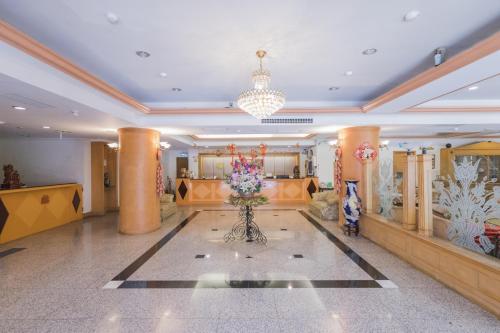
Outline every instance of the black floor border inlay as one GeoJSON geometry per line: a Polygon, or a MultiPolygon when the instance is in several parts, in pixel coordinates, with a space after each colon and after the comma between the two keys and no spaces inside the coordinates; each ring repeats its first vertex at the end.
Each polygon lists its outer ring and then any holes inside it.
{"type": "Polygon", "coordinates": [[[0,253],[0,258],[2,258],[15,253],[27,249],[25,248],[12,248],[5,250],[1,252],[0,253]]]}
{"type": "MultiPolygon", "coordinates": [[[[266,209],[269,210],[282,210],[297,211],[312,224],[357,265],[373,278],[373,280],[126,280],[186,226],[192,220],[202,211],[230,211],[228,210],[215,210],[206,209],[195,211],[169,232],[155,244],[120,273],[111,280],[121,282],[117,288],[130,289],[147,289],[206,288],[280,288],[284,289],[303,288],[384,288],[375,280],[389,280],[385,276],[319,223],[312,217],[302,210],[292,209],[266,209]]],[[[24,249],[22,248],[14,252],[24,249]]]]}
{"type": "Polygon", "coordinates": [[[365,260],[353,250],[334,235],[319,223],[312,217],[306,213],[302,209],[297,211],[308,220],[312,224],[333,243],[357,265],[375,280],[388,280],[388,278],[379,271],[365,260]]]}
{"type": "MultiPolygon", "coordinates": [[[[270,208],[258,208],[254,210],[257,211],[297,211],[297,209],[289,208],[275,208],[277,209],[270,208]]],[[[210,212],[217,211],[239,211],[239,209],[203,209],[203,211],[212,211],[210,212]]]]}
{"type": "Polygon", "coordinates": [[[121,272],[113,278],[113,281],[120,281],[125,280],[128,278],[144,264],[148,260],[158,251],[169,241],[183,228],[202,211],[195,211],[189,216],[185,219],[172,230],[149,249],[121,272]]]}
{"type": "Polygon", "coordinates": [[[124,281],[118,288],[125,288],[134,289],[149,288],[153,289],[158,288],[172,289],[179,288],[194,288],[198,289],[211,288],[281,288],[287,288],[291,289],[298,288],[382,288],[381,285],[374,280],[231,280],[227,281],[223,280],[151,280],[149,281],[124,281]]]}

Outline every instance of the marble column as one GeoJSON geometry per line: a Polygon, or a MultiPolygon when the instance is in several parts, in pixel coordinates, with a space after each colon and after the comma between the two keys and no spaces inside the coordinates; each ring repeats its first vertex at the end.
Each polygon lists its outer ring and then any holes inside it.
{"type": "MultiPolygon", "coordinates": [[[[345,221],[343,214],[342,201],[346,193],[346,189],[345,180],[358,180],[358,194],[362,199],[364,196],[363,188],[364,190],[363,171],[363,163],[354,157],[354,153],[358,146],[366,142],[373,146],[378,152],[379,148],[379,140],[380,128],[377,126],[359,126],[357,127],[350,127],[340,130],[338,136],[338,143],[342,151],[341,159],[342,169],[342,185],[339,208],[339,225],[343,225],[345,221]]],[[[378,163],[378,159],[372,162],[372,168],[377,171],[378,163]]]]}
{"type": "Polygon", "coordinates": [[[432,155],[423,155],[418,155],[417,158],[418,184],[419,211],[418,218],[418,234],[425,236],[433,236],[433,224],[432,201],[432,155]]]}
{"type": "Polygon", "coordinates": [[[119,187],[120,209],[119,232],[127,234],[140,234],[152,231],[160,227],[160,213],[159,198],[156,192],[156,171],[158,163],[157,155],[160,139],[160,133],[154,130],[141,128],[122,128],[118,130],[119,136],[119,187]]]}
{"type": "Polygon", "coordinates": [[[402,227],[407,230],[417,230],[416,211],[416,155],[407,155],[404,161],[403,182],[403,216],[402,227]]]}

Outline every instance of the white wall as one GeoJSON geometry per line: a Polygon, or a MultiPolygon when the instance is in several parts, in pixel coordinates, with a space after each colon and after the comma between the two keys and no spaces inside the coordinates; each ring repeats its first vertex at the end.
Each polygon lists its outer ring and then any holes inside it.
{"type": "Polygon", "coordinates": [[[19,172],[22,182],[29,186],[34,185],[42,185],[75,182],[83,185],[83,212],[89,212],[91,207],[91,174],[90,151],[90,141],[86,140],[58,140],[26,139],[0,139],[0,166],[7,164],[13,164],[14,168],[19,172]]]}
{"type": "Polygon", "coordinates": [[[317,169],[317,173],[318,179],[320,184],[324,182],[326,186],[329,181],[333,186],[334,162],[334,151],[331,145],[328,144],[328,142],[319,142],[315,148],[317,169]]]}

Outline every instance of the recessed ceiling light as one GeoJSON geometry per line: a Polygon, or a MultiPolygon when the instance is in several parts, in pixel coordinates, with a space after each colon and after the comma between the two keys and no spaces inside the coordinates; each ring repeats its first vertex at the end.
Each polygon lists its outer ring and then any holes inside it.
{"type": "Polygon", "coordinates": [[[43,126],[43,129],[50,129],[50,126],[43,126]]]}
{"type": "Polygon", "coordinates": [[[150,53],[142,50],[138,50],[140,51],[136,51],[136,55],[142,58],[146,58],[150,56],[150,53]]]}
{"type": "Polygon", "coordinates": [[[173,90],[171,91],[178,92],[182,91],[182,89],[180,88],[175,87],[171,89],[173,90]]]}
{"type": "Polygon", "coordinates": [[[350,76],[353,75],[353,71],[347,71],[343,74],[346,76],[350,76]]]}
{"type": "Polygon", "coordinates": [[[420,14],[420,11],[416,10],[412,10],[410,11],[404,15],[403,20],[403,21],[408,22],[415,20],[420,14]]]}
{"type": "Polygon", "coordinates": [[[16,110],[26,110],[26,108],[21,106],[11,106],[16,110]]]}
{"type": "Polygon", "coordinates": [[[370,48],[365,50],[361,53],[364,55],[372,55],[376,53],[377,51],[377,49],[375,48],[370,48]]]}
{"type": "Polygon", "coordinates": [[[115,13],[109,12],[107,14],[106,12],[106,17],[109,23],[113,24],[117,24],[119,22],[119,18],[115,13]]]}
{"type": "Polygon", "coordinates": [[[473,91],[479,89],[479,87],[477,86],[471,86],[467,89],[470,91],[473,91]]]}
{"type": "Polygon", "coordinates": [[[340,87],[334,86],[330,87],[329,88],[330,91],[335,91],[340,89],[340,87]]]}
{"type": "Polygon", "coordinates": [[[165,78],[167,77],[167,73],[165,72],[161,72],[159,73],[160,77],[165,78]]]}

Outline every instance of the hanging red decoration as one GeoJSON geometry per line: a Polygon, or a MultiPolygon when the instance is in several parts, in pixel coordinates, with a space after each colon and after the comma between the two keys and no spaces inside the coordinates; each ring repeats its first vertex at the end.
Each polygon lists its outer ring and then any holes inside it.
{"type": "Polygon", "coordinates": [[[250,155],[252,162],[258,155],[258,153],[256,149],[252,148],[250,151],[250,155]]]}
{"type": "Polygon", "coordinates": [[[233,166],[234,161],[234,157],[236,150],[236,146],[233,142],[233,144],[229,144],[226,148],[228,150],[230,155],[231,155],[231,166],[233,166]]]}
{"type": "Polygon", "coordinates": [[[342,152],[340,147],[337,147],[335,151],[335,189],[337,193],[341,193],[342,179],[342,167],[341,160],[342,152]]]}
{"type": "Polygon", "coordinates": [[[263,143],[262,142],[259,146],[261,156],[264,158],[266,154],[267,150],[267,145],[266,145],[263,143]]]}

